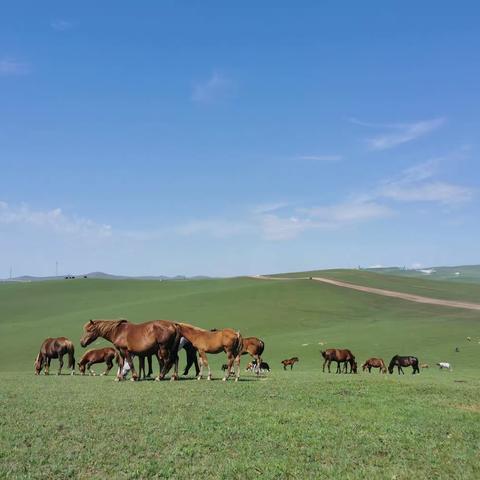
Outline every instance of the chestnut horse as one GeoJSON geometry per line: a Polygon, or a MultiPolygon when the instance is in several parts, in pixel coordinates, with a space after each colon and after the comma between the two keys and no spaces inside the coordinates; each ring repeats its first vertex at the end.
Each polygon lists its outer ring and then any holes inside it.
{"type": "Polygon", "coordinates": [[[395,366],[397,366],[398,370],[398,374],[404,374],[402,367],[412,366],[413,370],[412,374],[420,373],[419,366],[419,362],[417,357],[411,356],[403,356],[395,355],[391,360],[388,369],[389,373],[392,374],[395,366]]]}
{"type": "Polygon", "coordinates": [[[371,369],[374,368],[379,368],[379,373],[387,373],[387,370],[384,361],[380,358],[376,358],[372,357],[365,361],[365,363],[361,366],[364,372],[367,368],[370,374],[371,373],[371,369]]]}
{"type": "Polygon", "coordinates": [[[244,337],[243,340],[243,344],[242,355],[248,354],[253,357],[254,360],[256,360],[256,367],[255,372],[259,375],[259,367],[262,361],[261,356],[264,350],[265,345],[263,341],[255,337],[244,337]]]}
{"type": "Polygon", "coordinates": [[[60,337],[56,338],[47,338],[42,344],[34,364],[35,370],[35,374],[38,376],[45,365],[45,375],[49,375],[49,370],[51,359],[59,359],[59,368],[58,375],[60,375],[63,365],[63,356],[68,353],[68,366],[72,371],[71,373],[73,376],[75,368],[74,345],[67,337],[60,337]]]}
{"type": "Polygon", "coordinates": [[[337,368],[336,373],[341,373],[341,369],[340,364],[343,363],[344,365],[344,373],[347,373],[347,365],[350,365],[350,373],[357,373],[357,364],[355,360],[355,357],[349,349],[329,349],[320,352],[325,360],[324,362],[322,371],[325,372],[325,366],[328,362],[328,372],[331,373],[330,369],[330,365],[332,361],[337,362],[337,368]]]}
{"type": "MultiPolygon", "coordinates": [[[[135,324],[123,319],[118,320],[91,320],[84,325],[84,333],[80,342],[84,348],[99,337],[109,340],[114,345],[121,355],[122,359],[126,360],[131,370],[133,381],[138,379],[133,362],[132,355],[140,355],[156,354],[159,363],[160,373],[156,380],[162,380],[174,364],[174,372],[171,379],[174,380],[178,378],[178,358],[177,353],[181,335],[177,324],[169,321],[159,320],[135,324]]],[[[123,380],[120,368],[117,374],[117,380],[123,380]]]]}
{"type": "Polygon", "coordinates": [[[109,371],[113,368],[113,361],[114,359],[120,368],[122,362],[119,354],[114,348],[110,347],[89,350],[83,355],[78,363],[79,370],[83,376],[86,370],[90,375],[97,375],[91,369],[91,365],[105,362],[107,366],[106,371],[100,375],[108,375],[109,371]]]}
{"type": "Polygon", "coordinates": [[[200,380],[203,375],[203,369],[205,365],[208,369],[208,375],[207,379],[211,381],[211,372],[206,353],[211,353],[215,354],[224,351],[227,355],[227,369],[222,381],[226,381],[232,368],[234,361],[237,371],[235,381],[238,381],[240,374],[240,358],[243,348],[243,339],[239,332],[229,328],[212,331],[205,330],[186,323],[179,323],[178,325],[182,336],[188,340],[198,351],[200,358],[200,371],[197,379],[200,380]]]}

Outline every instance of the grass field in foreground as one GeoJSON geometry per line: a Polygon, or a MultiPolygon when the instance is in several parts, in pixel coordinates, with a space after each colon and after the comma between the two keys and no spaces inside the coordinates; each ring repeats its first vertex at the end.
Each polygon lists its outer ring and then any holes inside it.
{"type": "MultiPolygon", "coordinates": [[[[478,365],[480,332],[478,312],[425,305],[338,288],[309,281],[282,282],[240,279],[170,282],[83,280],[0,285],[0,339],[0,478],[240,478],[479,478],[480,414],[478,365]],[[78,359],[82,352],[78,342],[84,322],[90,318],[126,317],[136,322],[159,318],[187,321],[207,328],[233,326],[244,334],[262,337],[267,345],[264,357],[272,367],[272,373],[262,380],[244,372],[240,382],[202,381],[115,383],[112,377],[33,376],[33,361],[43,337],[65,335],[75,341],[78,359]],[[388,360],[394,353],[418,355],[421,362],[451,361],[454,372],[441,372],[433,367],[416,376],[367,374],[351,375],[322,374],[319,349],[328,347],[350,347],[360,360],[378,354],[388,360]],[[295,355],[301,358],[293,371],[281,371],[279,360],[295,355]]],[[[209,356],[217,379],[224,355],[209,356]]]]}

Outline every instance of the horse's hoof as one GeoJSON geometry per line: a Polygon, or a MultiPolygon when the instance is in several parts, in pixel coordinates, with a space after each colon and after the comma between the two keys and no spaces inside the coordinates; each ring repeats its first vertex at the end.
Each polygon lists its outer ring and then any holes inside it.
{"type": "Polygon", "coordinates": [[[100,376],[105,376],[106,374],[105,373],[101,373],[100,376]]]}
{"type": "Polygon", "coordinates": [[[238,376],[236,379],[235,377],[235,382],[238,382],[239,380],[238,376]]]}
{"type": "Polygon", "coordinates": [[[209,381],[213,379],[212,378],[210,375],[207,377],[207,381],[208,379],[209,381]]]}
{"type": "Polygon", "coordinates": [[[199,376],[200,377],[197,377],[198,382],[199,381],[203,378],[199,376]]]}
{"type": "Polygon", "coordinates": [[[116,382],[120,382],[122,380],[120,378],[116,377],[114,381],[116,382]]]}
{"type": "Polygon", "coordinates": [[[227,378],[225,377],[221,379],[223,380],[221,381],[226,382],[227,380],[227,378]]]}

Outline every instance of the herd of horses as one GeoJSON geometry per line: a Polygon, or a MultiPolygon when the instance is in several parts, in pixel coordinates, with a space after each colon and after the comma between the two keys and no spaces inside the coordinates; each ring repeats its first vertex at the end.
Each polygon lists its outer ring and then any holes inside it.
{"type": "MultiPolygon", "coordinates": [[[[258,374],[271,369],[261,358],[266,344],[257,337],[242,337],[239,331],[229,328],[208,330],[184,323],[161,320],[152,321],[136,324],[124,319],[118,320],[89,320],[84,326],[80,343],[83,349],[100,337],[112,343],[113,347],[90,349],[82,357],[78,363],[80,374],[94,374],[91,369],[93,364],[105,363],[107,367],[103,375],[107,375],[116,362],[118,367],[116,379],[123,380],[125,369],[131,371],[133,381],[153,375],[152,358],[156,356],[159,366],[159,374],[155,380],[162,380],[173,367],[172,380],[178,380],[178,352],[185,348],[187,364],[183,374],[187,375],[191,367],[195,366],[197,380],[202,379],[205,367],[208,371],[207,379],[211,380],[212,376],[207,354],[226,353],[227,363],[223,365],[224,374],[223,382],[233,375],[237,382],[240,376],[240,357],[248,353],[254,360],[246,368],[258,374]],[[139,375],[135,369],[133,357],[139,357],[139,375]],[[148,373],[145,372],[145,359],[148,363],[148,373]]],[[[48,376],[51,359],[59,359],[59,375],[63,367],[63,356],[68,355],[68,367],[73,375],[75,371],[75,351],[73,343],[66,337],[44,339],[34,364],[35,372],[38,376],[43,368],[48,376]]],[[[330,363],[337,362],[337,373],[347,373],[357,373],[357,363],[352,352],[347,349],[329,349],[320,352],[324,360],[323,373],[326,365],[330,374],[330,363]]],[[[395,355],[391,360],[387,370],[392,374],[396,365],[399,374],[404,373],[403,368],[411,366],[414,374],[420,372],[418,358],[413,356],[403,356],[395,355]]],[[[382,358],[370,358],[362,365],[363,371],[378,368],[381,373],[386,373],[387,369],[382,358]]],[[[285,371],[299,361],[299,357],[292,357],[281,362],[285,371]]]]}

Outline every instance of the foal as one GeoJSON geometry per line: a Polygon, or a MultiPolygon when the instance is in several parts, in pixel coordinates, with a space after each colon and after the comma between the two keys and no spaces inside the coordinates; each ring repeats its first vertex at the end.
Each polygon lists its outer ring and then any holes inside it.
{"type": "Polygon", "coordinates": [[[109,371],[113,368],[113,361],[114,359],[120,368],[121,361],[120,357],[118,353],[114,348],[110,347],[104,348],[87,350],[78,363],[79,369],[82,375],[85,375],[85,371],[94,376],[97,375],[91,369],[91,365],[105,362],[107,366],[106,371],[100,375],[108,375],[109,371]]]}

